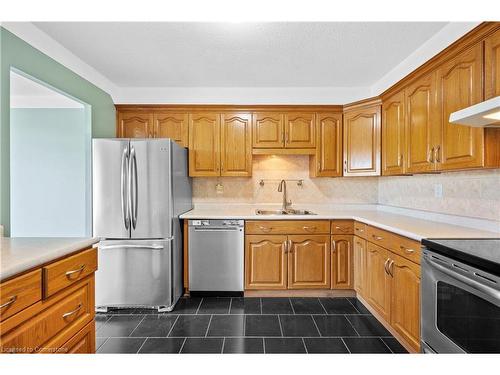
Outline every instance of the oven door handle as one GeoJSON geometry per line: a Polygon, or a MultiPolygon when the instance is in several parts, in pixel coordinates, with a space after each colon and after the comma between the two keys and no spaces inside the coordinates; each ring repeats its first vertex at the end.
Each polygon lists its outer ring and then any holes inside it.
{"type": "Polygon", "coordinates": [[[458,273],[454,272],[432,260],[426,256],[426,259],[431,266],[451,277],[466,284],[471,287],[497,300],[500,300],[500,291],[495,290],[495,289],[483,284],[468,277],[462,275],[458,273]]]}

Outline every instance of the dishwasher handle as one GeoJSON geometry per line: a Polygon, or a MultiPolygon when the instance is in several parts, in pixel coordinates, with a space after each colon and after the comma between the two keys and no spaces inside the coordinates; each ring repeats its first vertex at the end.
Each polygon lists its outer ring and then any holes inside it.
{"type": "Polygon", "coordinates": [[[232,232],[237,231],[242,229],[242,227],[194,227],[194,231],[197,232],[232,232]]]}

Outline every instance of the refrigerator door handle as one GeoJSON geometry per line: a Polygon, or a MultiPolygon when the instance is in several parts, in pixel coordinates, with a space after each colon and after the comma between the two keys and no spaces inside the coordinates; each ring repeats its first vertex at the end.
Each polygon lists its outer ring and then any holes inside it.
{"type": "Polygon", "coordinates": [[[138,186],[137,177],[137,165],[135,151],[135,149],[132,145],[130,153],[128,173],[129,175],[129,189],[128,194],[129,210],[132,224],[132,228],[135,229],[137,220],[137,204],[138,204],[137,200],[138,196],[137,191],[138,186]]]}
{"type": "Polygon", "coordinates": [[[121,244],[118,244],[114,245],[107,245],[99,246],[99,250],[103,250],[121,248],[128,248],[147,249],[160,250],[164,249],[164,246],[160,245],[147,245],[131,244],[127,245],[121,244]]]}
{"type": "Polygon", "coordinates": [[[127,166],[129,161],[128,152],[128,148],[125,148],[122,153],[121,166],[121,206],[122,214],[124,221],[125,227],[128,231],[130,224],[129,208],[127,202],[127,185],[128,179],[127,166]]]}

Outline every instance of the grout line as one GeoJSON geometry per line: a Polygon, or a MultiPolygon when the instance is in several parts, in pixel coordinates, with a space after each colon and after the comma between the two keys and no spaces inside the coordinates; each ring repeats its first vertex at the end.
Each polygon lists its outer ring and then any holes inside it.
{"type": "Polygon", "coordinates": [[[210,317],[209,323],[207,327],[206,333],[205,334],[205,338],[206,338],[210,327],[213,316],[213,313],[210,317]]]}
{"type": "Polygon", "coordinates": [[[138,327],[144,320],[146,316],[147,315],[144,315],[141,320],[136,326],[130,333],[128,336],[129,337],[133,337],[131,336],[134,331],[135,333],[135,331],[138,327]]]}
{"type": "Polygon", "coordinates": [[[172,326],[168,332],[166,337],[170,337],[169,336],[171,333],[174,327],[179,319],[180,315],[177,315],[177,316],[172,326]]]}
{"type": "Polygon", "coordinates": [[[320,299],[321,298],[317,298],[319,303],[323,309],[326,315],[328,315],[328,313],[326,309],[322,303],[320,299]]]}
{"type": "Polygon", "coordinates": [[[311,317],[316,328],[318,332],[319,336],[319,337],[323,337],[323,336],[314,318],[315,317],[311,315],[311,317]]]}
{"type": "Polygon", "coordinates": [[[262,337],[263,343],[263,353],[266,354],[265,339],[266,338],[262,337]]]}
{"type": "Polygon", "coordinates": [[[195,314],[196,315],[198,314],[201,306],[203,302],[204,298],[201,298],[200,302],[196,311],[195,314]]]}
{"type": "Polygon", "coordinates": [[[260,313],[262,316],[263,312],[262,299],[263,298],[259,298],[260,308],[260,313]]]}
{"type": "Polygon", "coordinates": [[[282,326],[281,323],[280,315],[278,313],[277,315],[278,319],[280,328],[281,336],[282,337],[284,337],[283,332],[282,326]]]}
{"type": "Polygon", "coordinates": [[[179,354],[182,353],[182,349],[183,349],[187,339],[187,337],[185,337],[183,342],[179,350],[179,354]]]}
{"type": "Polygon", "coordinates": [[[221,354],[223,354],[224,350],[225,343],[226,339],[226,337],[224,337],[223,340],[223,344],[221,350],[221,354]]]}
{"type": "Polygon", "coordinates": [[[290,298],[288,298],[289,303],[291,306],[293,313],[294,314],[296,314],[295,309],[292,302],[290,298]]]}
{"type": "Polygon", "coordinates": [[[340,338],[342,342],[346,348],[349,354],[352,354],[349,348],[346,343],[345,344],[344,338],[340,337],[340,338]]]}
{"type": "Polygon", "coordinates": [[[305,343],[304,337],[302,337],[302,342],[304,346],[306,353],[307,354],[309,354],[307,347],[305,343]]]}
{"type": "Polygon", "coordinates": [[[96,349],[96,354],[100,348],[104,346],[104,345],[110,338],[111,337],[106,337],[106,338],[102,344],[97,348],[96,349]]]}
{"type": "Polygon", "coordinates": [[[228,314],[231,314],[231,310],[233,298],[230,298],[230,303],[229,307],[228,314]]]}
{"type": "Polygon", "coordinates": [[[137,354],[138,354],[148,339],[148,337],[146,337],[136,353],[137,354]]]}
{"type": "Polygon", "coordinates": [[[382,338],[383,337],[379,337],[377,338],[383,342],[383,343],[389,350],[392,354],[395,354],[392,350],[382,338]]]}
{"type": "Polygon", "coordinates": [[[361,311],[358,309],[356,307],[347,297],[345,297],[348,302],[353,306],[353,308],[361,314],[361,311]]]}
{"type": "Polygon", "coordinates": [[[345,314],[344,316],[346,320],[347,320],[358,336],[361,336],[356,329],[352,323],[345,314]]]}

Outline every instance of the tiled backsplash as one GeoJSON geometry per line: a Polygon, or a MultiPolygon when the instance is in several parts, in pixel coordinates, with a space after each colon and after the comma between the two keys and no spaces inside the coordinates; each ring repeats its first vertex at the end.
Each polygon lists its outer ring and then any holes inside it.
{"type": "Polygon", "coordinates": [[[500,170],[482,170],[480,171],[453,172],[431,175],[421,175],[394,177],[380,177],[378,185],[378,203],[388,205],[458,215],[494,220],[500,220],[500,170]],[[436,185],[442,185],[443,196],[440,198],[435,196],[436,185]]]}
{"type": "Polygon", "coordinates": [[[193,203],[229,202],[234,203],[272,203],[281,204],[283,194],[276,191],[280,179],[303,179],[303,186],[299,187],[295,182],[287,182],[288,197],[295,203],[376,203],[378,198],[378,187],[377,178],[370,177],[348,178],[309,178],[309,156],[253,156],[253,176],[249,178],[237,178],[233,177],[219,178],[193,178],[193,203]],[[218,193],[215,186],[219,182],[223,185],[223,191],[218,193]],[[275,181],[265,181],[263,188],[259,184],[260,179],[270,179],[275,181]]]}
{"type": "Polygon", "coordinates": [[[431,175],[421,175],[394,177],[309,178],[309,156],[254,156],[253,173],[252,178],[193,178],[193,199],[195,203],[281,203],[282,194],[276,191],[280,179],[303,179],[303,186],[299,187],[293,181],[287,184],[289,198],[294,203],[326,203],[330,204],[351,203],[378,203],[386,205],[495,220],[500,220],[500,170],[453,172],[431,175]],[[443,195],[441,198],[435,197],[435,184],[442,184],[443,195]],[[263,188],[259,184],[260,179],[271,179],[276,181],[265,182],[263,188]],[[217,192],[216,183],[222,183],[222,192],[217,192]]]}

